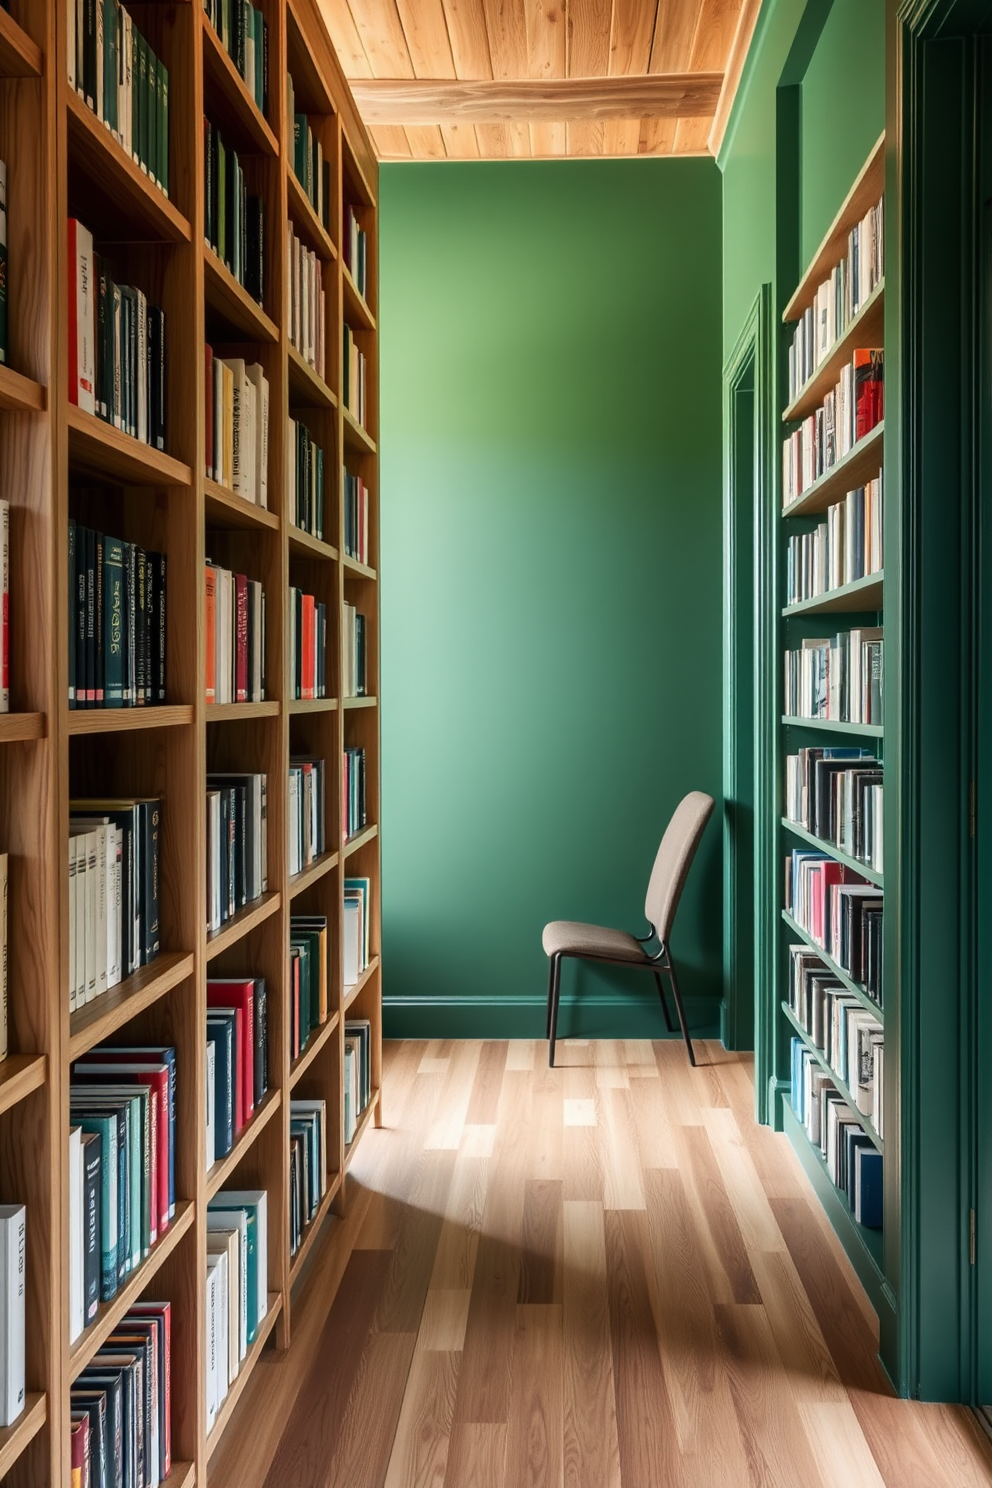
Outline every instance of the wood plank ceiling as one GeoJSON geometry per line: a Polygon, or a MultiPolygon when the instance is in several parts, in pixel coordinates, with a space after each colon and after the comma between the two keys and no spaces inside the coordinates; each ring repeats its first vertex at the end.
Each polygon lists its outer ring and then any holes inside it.
{"type": "Polygon", "coordinates": [[[760,0],[319,0],[328,28],[381,160],[651,156],[717,153],[760,7],[760,0]]]}

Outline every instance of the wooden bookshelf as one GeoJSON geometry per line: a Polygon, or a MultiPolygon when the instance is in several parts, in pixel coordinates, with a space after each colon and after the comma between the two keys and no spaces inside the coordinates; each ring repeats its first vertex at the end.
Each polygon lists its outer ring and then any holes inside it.
{"type": "Polygon", "coordinates": [[[858,313],[852,319],[790,405],[783,411],[782,422],[790,422],[804,418],[818,407],[839,379],[841,367],[852,359],[855,350],[861,347],[876,348],[882,343],[884,322],[884,280],[876,287],[858,313]]]}
{"type": "Polygon", "coordinates": [[[797,498],[784,508],[783,515],[787,517],[807,515],[823,511],[834,502],[842,499],[846,493],[878,475],[881,468],[884,428],[884,419],[854,445],[851,451],[822,475],[797,498]]]}
{"type": "Polygon", "coordinates": [[[884,573],[878,572],[830,591],[786,606],[782,610],[782,615],[787,618],[794,615],[845,612],[876,611],[882,609],[884,573]]]}

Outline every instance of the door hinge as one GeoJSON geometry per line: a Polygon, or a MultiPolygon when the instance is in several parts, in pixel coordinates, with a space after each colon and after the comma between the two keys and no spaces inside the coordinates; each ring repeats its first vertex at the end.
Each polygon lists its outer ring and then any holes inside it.
{"type": "Polygon", "coordinates": [[[972,1207],[970,1211],[969,1240],[969,1249],[970,1263],[973,1267],[976,1263],[976,1210],[972,1207]]]}
{"type": "Polygon", "coordinates": [[[976,784],[974,780],[970,783],[969,798],[969,833],[973,839],[976,835],[976,784]]]}

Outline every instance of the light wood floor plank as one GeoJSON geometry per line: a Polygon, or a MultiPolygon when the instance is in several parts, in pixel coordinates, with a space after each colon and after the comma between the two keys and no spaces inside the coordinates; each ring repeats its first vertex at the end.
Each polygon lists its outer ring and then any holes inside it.
{"type": "Polygon", "coordinates": [[[584,1488],[593,1482],[603,1488],[621,1488],[608,1293],[603,1204],[594,1202],[568,1201],[563,1206],[564,1451],[563,1466],[565,1488],[584,1488]]]}
{"type": "Polygon", "coordinates": [[[504,1488],[507,1482],[505,1472],[507,1429],[505,1423],[456,1423],[452,1429],[444,1488],[504,1488]]]}
{"type": "Polygon", "coordinates": [[[561,1305],[526,1304],[517,1307],[512,1369],[510,1412],[507,1433],[506,1482],[517,1488],[561,1488],[563,1481],[563,1377],[561,1305]]]}
{"type": "Polygon", "coordinates": [[[443,1488],[446,1471],[460,1353],[420,1350],[419,1342],[409,1377],[383,1488],[443,1488]]]}

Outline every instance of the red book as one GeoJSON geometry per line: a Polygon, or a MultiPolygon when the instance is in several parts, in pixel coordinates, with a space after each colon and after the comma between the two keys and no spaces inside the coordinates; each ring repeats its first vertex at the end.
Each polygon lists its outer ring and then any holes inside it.
{"type": "Polygon", "coordinates": [[[90,1425],[89,1414],[84,1414],[78,1420],[74,1420],[71,1427],[71,1488],[89,1488],[90,1452],[90,1442],[89,1437],[90,1425]]]}
{"type": "Polygon", "coordinates": [[[207,982],[207,1007],[236,1008],[241,1016],[236,1027],[237,1057],[240,1072],[241,1092],[242,1123],[250,1119],[254,1109],[254,984],[253,980],[229,979],[212,979],[207,982]]]}
{"type": "Polygon", "coordinates": [[[128,1316],[144,1317],[159,1324],[162,1334],[159,1347],[159,1387],[162,1404],[160,1437],[162,1452],[162,1478],[167,1478],[171,1470],[172,1461],[171,1454],[171,1306],[169,1302],[142,1301],[132,1305],[128,1316]]]}
{"type": "Polygon", "coordinates": [[[138,1061],[131,1052],[104,1048],[82,1057],[73,1064],[74,1078],[99,1083],[109,1083],[113,1080],[148,1086],[152,1092],[151,1129],[152,1140],[150,1185],[153,1201],[151,1207],[152,1240],[169,1228],[170,1116],[170,1086],[168,1066],[156,1060],[138,1061]]]}
{"type": "Polygon", "coordinates": [[[213,354],[212,347],[208,343],[205,347],[205,451],[206,474],[209,479],[215,479],[214,462],[214,417],[213,413],[214,391],[213,354]]]}
{"type": "Polygon", "coordinates": [[[236,702],[245,702],[248,698],[248,579],[244,574],[235,574],[236,636],[236,702]]]}
{"type": "Polygon", "coordinates": [[[301,679],[301,693],[303,699],[313,699],[315,695],[315,601],[313,595],[306,594],[302,595],[301,679]]]}

